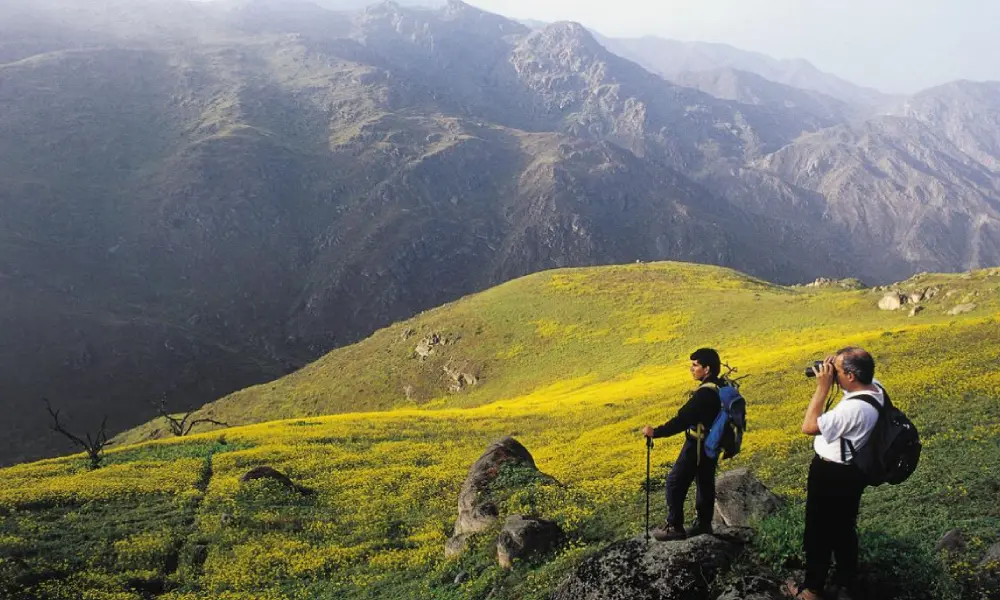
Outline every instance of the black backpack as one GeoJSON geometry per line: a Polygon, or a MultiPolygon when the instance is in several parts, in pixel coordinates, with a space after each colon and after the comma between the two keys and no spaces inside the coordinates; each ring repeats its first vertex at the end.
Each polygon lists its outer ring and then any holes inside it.
{"type": "Polygon", "coordinates": [[[879,414],[875,427],[867,441],[860,449],[855,449],[851,442],[842,437],[842,443],[850,449],[852,456],[852,463],[857,465],[864,475],[868,485],[878,486],[884,483],[895,485],[903,482],[916,470],[922,447],[916,428],[903,412],[892,404],[888,394],[883,388],[884,405],[880,405],[871,395],[859,395],[852,398],[866,402],[877,409],[879,414]]]}

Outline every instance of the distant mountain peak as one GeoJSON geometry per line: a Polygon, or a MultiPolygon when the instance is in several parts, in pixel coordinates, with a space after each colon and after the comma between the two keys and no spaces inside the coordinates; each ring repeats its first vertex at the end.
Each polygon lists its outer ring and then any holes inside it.
{"type": "MultiPolygon", "coordinates": [[[[499,32],[503,35],[514,34],[525,34],[530,31],[528,27],[500,15],[483,10],[459,0],[448,0],[447,4],[439,9],[437,14],[446,21],[474,24],[476,28],[486,26],[499,32]]],[[[471,29],[471,31],[477,31],[477,29],[471,29]]]]}
{"type": "Polygon", "coordinates": [[[978,97],[985,95],[990,95],[1000,93],[1000,82],[996,81],[976,81],[965,79],[959,79],[926,89],[914,95],[914,98],[961,94],[959,95],[978,97]]]}
{"type": "Polygon", "coordinates": [[[650,71],[668,79],[675,79],[680,73],[710,71],[722,68],[731,68],[756,74],[774,82],[823,94],[854,105],[872,107],[881,106],[893,98],[873,89],[856,85],[831,74],[823,72],[805,59],[777,59],[760,53],[742,50],[724,43],[686,42],[648,36],[640,38],[626,39],[601,38],[601,42],[612,52],[637,63],[650,71]]]}
{"type": "Polygon", "coordinates": [[[1000,174],[1000,82],[977,82],[966,80],[958,80],[925,90],[907,99],[888,111],[888,113],[914,118],[944,133],[947,138],[965,153],[994,172],[1000,174]]]}
{"type": "Polygon", "coordinates": [[[536,30],[532,36],[536,41],[543,41],[547,45],[565,47],[577,51],[584,51],[590,55],[599,55],[606,54],[607,50],[601,45],[589,30],[578,23],[569,21],[562,21],[551,24],[540,30],[536,30]]]}
{"type": "Polygon", "coordinates": [[[596,40],[590,31],[577,22],[569,21],[560,21],[548,25],[543,30],[546,34],[554,37],[559,36],[568,39],[590,40],[596,43],[596,40]]]}
{"type": "Polygon", "coordinates": [[[367,6],[363,11],[365,14],[381,16],[394,15],[400,15],[404,12],[404,8],[400,4],[393,0],[382,0],[384,1],[367,6]]]}

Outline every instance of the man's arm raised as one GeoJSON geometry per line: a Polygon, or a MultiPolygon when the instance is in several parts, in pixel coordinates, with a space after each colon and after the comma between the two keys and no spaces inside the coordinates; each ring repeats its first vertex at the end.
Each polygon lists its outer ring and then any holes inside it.
{"type": "Polygon", "coordinates": [[[835,374],[835,369],[833,363],[833,357],[829,357],[818,367],[812,367],[816,375],[817,387],[806,410],[801,432],[806,435],[815,436],[820,434],[818,421],[824,410],[826,400],[832,387],[835,374]]]}

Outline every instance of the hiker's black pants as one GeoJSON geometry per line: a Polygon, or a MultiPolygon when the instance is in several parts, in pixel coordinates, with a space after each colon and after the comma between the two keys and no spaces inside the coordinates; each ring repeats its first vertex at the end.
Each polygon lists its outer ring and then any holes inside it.
{"type": "Polygon", "coordinates": [[[710,525],[714,517],[716,460],[706,456],[702,449],[700,463],[698,459],[699,450],[697,440],[686,436],[686,440],[678,457],[666,479],[666,498],[668,509],[667,523],[683,529],[684,521],[683,511],[686,497],[692,482],[696,482],[696,509],[699,525],[710,525]]]}
{"type": "Polygon", "coordinates": [[[861,471],[855,466],[826,461],[816,455],[811,463],[808,476],[804,544],[807,565],[804,587],[819,592],[824,589],[832,555],[836,561],[834,581],[837,585],[848,586],[853,583],[857,573],[858,551],[857,519],[862,495],[865,485],[861,471]]]}

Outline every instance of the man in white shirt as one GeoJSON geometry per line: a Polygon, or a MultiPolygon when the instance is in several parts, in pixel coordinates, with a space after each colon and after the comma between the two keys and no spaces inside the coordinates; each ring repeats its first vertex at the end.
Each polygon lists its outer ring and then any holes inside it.
{"type": "Polygon", "coordinates": [[[845,598],[856,577],[858,556],[857,520],[861,496],[866,484],[860,469],[851,462],[852,456],[851,448],[859,449],[867,442],[878,420],[878,410],[856,396],[867,395],[884,405],[883,389],[874,378],[875,363],[870,354],[861,348],[849,347],[841,350],[813,369],[816,376],[817,386],[805,414],[802,432],[814,437],[815,456],[810,466],[807,486],[806,519],[804,542],[807,566],[805,579],[801,586],[789,580],[784,588],[787,595],[804,600],[818,600],[824,588],[832,554],[836,562],[834,582],[840,589],[839,598],[845,598]],[[844,391],[844,397],[831,411],[824,413],[825,404],[834,382],[844,391]]]}

